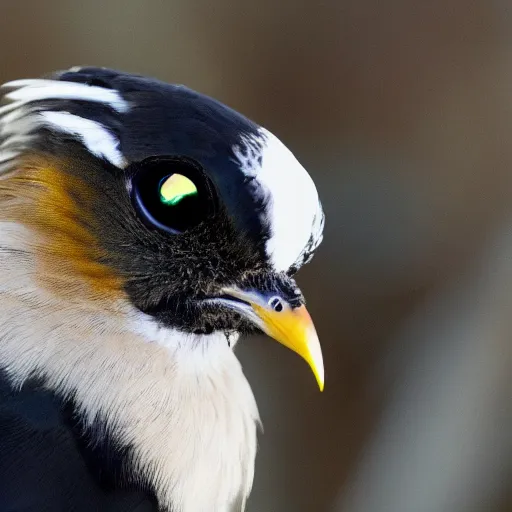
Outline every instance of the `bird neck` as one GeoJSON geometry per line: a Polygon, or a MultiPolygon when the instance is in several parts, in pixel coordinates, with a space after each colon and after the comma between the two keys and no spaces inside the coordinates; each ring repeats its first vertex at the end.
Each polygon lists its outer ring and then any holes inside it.
{"type": "Polygon", "coordinates": [[[0,223],[0,268],[5,270],[0,276],[0,367],[17,387],[32,376],[42,379],[46,386],[65,399],[71,396],[86,427],[100,420],[119,446],[130,447],[129,473],[134,481],[146,483],[154,492],[162,509],[180,512],[228,512],[242,510],[252,486],[256,448],[256,434],[259,417],[254,397],[238,361],[222,333],[205,336],[188,335],[168,329],[160,329],[149,318],[137,313],[124,301],[112,306],[109,311],[57,299],[38,287],[36,261],[19,228],[0,223]]]}

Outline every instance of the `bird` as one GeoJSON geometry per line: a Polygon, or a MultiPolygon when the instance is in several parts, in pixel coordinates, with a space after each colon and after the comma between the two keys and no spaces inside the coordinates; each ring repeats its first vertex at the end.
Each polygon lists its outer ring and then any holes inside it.
{"type": "Polygon", "coordinates": [[[149,76],[91,65],[53,72],[38,78],[18,79],[3,84],[0,96],[0,511],[81,511],[243,512],[252,489],[261,420],[255,398],[234,350],[241,335],[264,333],[304,359],[323,391],[324,365],[318,335],[294,275],[313,257],[322,241],[325,215],[314,181],[287,146],[273,133],[220,101],[180,84],[172,84],[149,76]]]}

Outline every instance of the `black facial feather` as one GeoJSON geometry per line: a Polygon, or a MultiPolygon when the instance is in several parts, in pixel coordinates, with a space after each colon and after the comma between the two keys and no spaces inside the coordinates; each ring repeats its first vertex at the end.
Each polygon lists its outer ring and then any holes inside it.
{"type": "Polygon", "coordinates": [[[131,199],[127,183],[135,171],[143,172],[136,163],[121,173],[109,163],[92,157],[76,143],[69,143],[66,149],[74,155],[75,166],[67,171],[84,181],[93,190],[98,191],[91,202],[79,206],[87,209],[97,221],[87,228],[94,231],[99,242],[108,255],[108,261],[103,262],[116,270],[125,280],[127,293],[136,308],[154,317],[161,324],[188,332],[205,334],[218,331],[254,332],[254,325],[229,309],[202,303],[202,299],[219,295],[222,287],[236,283],[240,287],[278,293],[293,305],[300,305],[304,299],[297,295],[295,282],[283,274],[276,275],[268,266],[258,244],[238,230],[225,206],[221,204],[215,215],[206,222],[185,233],[174,235],[150,228],[143,223],[131,199]]]}

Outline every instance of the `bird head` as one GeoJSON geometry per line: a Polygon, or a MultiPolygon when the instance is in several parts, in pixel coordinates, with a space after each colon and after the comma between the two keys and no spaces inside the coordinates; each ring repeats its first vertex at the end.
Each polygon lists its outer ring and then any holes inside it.
{"type": "Polygon", "coordinates": [[[314,182],[289,150],[273,134],[223,104],[187,88],[136,75],[98,68],[76,68],[38,80],[19,80],[3,85],[0,107],[0,367],[18,386],[35,376],[63,400],[71,401],[76,415],[97,444],[112,441],[125,472],[136,486],[143,482],[155,494],[162,510],[193,512],[200,510],[242,510],[252,485],[259,414],[249,385],[232,350],[240,333],[263,332],[302,356],[311,367],[322,390],[324,383],[322,355],[315,329],[293,275],[311,258],[322,239],[324,217],[314,182]]]}
{"type": "Polygon", "coordinates": [[[278,137],[223,104],[183,86],[171,85],[150,78],[98,68],[76,68],[38,80],[19,80],[5,84],[0,109],[0,197],[3,220],[27,227],[34,235],[32,246],[36,264],[36,283],[48,295],[89,308],[115,311],[119,304],[128,302],[148,325],[188,335],[204,335],[199,338],[208,344],[208,334],[225,335],[226,345],[233,345],[239,333],[263,332],[302,356],[311,367],[322,390],[324,382],[322,355],[315,329],[293,275],[312,257],[322,238],[324,216],[313,180],[278,137]]]}

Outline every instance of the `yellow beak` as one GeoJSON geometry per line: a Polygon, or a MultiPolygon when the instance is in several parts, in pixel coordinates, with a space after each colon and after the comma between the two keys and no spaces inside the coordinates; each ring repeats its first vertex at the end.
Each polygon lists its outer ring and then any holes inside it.
{"type": "Polygon", "coordinates": [[[317,333],[310,315],[304,305],[294,308],[278,297],[274,297],[267,302],[257,293],[231,288],[224,290],[230,295],[246,302],[251,306],[256,318],[254,318],[256,324],[268,335],[301,356],[309,365],[315,376],[321,392],[324,388],[324,369],[322,352],[317,333]],[[277,299],[280,307],[275,307],[277,299]]]}

